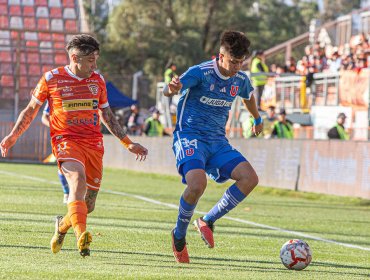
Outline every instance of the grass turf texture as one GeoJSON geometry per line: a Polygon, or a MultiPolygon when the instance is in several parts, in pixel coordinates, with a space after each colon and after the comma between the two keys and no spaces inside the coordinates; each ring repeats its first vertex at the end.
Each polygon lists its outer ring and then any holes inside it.
{"type": "MultiPolygon", "coordinates": [[[[280,262],[279,251],[283,243],[292,238],[302,238],[285,233],[222,219],[216,223],[215,249],[208,249],[190,224],[187,239],[191,265],[180,265],[175,263],[171,249],[170,231],[174,226],[177,216],[177,210],[166,206],[143,201],[133,197],[103,192],[99,193],[95,210],[88,218],[88,228],[92,233],[91,257],[81,258],[76,248],[76,241],[71,229],[66,238],[62,251],[55,255],[50,252],[49,243],[54,231],[53,218],[59,214],[65,215],[66,208],[62,203],[62,192],[58,182],[56,166],[10,164],[0,163],[0,279],[157,279],[344,279],[364,279],[369,277],[370,265],[370,252],[304,238],[313,250],[313,263],[303,271],[289,271],[280,262]],[[19,176],[30,176],[48,180],[43,183],[19,176]],[[19,177],[4,174],[4,172],[17,173],[19,177]]],[[[319,237],[370,248],[370,202],[366,200],[295,192],[258,187],[244,202],[231,212],[228,216],[301,232],[319,237]]],[[[143,196],[166,203],[177,204],[184,187],[178,177],[139,173],[122,170],[105,169],[102,189],[143,196]]],[[[207,212],[217,202],[229,184],[217,185],[211,181],[196,210],[207,212]]]]}

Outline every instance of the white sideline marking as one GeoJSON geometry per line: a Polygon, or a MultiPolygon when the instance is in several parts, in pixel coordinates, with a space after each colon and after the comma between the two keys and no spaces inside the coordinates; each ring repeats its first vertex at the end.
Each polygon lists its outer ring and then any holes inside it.
{"type": "MultiPolygon", "coordinates": [[[[293,235],[324,242],[338,245],[351,248],[358,249],[366,251],[370,251],[370,248],[348,243],[338,242],[334,240],[327,239],[311,235],[306,234],[296,231],[287,230],[282,228],[257,223],[243,219],[224,216],[223,219],[225,219],[245,224],[247,224],[262,228],[267,229],[273,230],[286,233],[293,235]]],[[[178,209],[178,205],[163,202],[145,197],[145,196],[130,194],[122,192],[101,189],[100,191],[106,193],[125,196],[131,197],[154,204],[165,206],[169,208],[178,209]]],[[[41,182],[51,183],[59,186],[59,182],[46,180],[41,178],[30,176],[25,175],[21,175],[16,173],[0,170],[0,174],[3,174],[15,177],[23,178],[41,182]]],[[[207,212],[195,211],[195,213],[203,215],[207,212]]]]}

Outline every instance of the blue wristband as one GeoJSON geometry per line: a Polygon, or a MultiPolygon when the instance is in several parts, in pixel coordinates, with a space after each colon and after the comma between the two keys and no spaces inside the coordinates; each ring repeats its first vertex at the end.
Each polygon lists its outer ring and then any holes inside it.
{"type": "Polygon", "coordinates": [[[261,116],[256,119],[254,119],[254,125],[256,126],[262,123],[263,121],[261,117],[261,116]]]}

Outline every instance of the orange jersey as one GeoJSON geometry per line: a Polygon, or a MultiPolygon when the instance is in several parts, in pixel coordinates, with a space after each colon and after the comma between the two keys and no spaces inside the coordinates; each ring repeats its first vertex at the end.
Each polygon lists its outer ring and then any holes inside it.
{"type": "Polygon", "coordinates": [[[32,96],[38,104],[42,105],[47,99],[50,107],[50,134],[53,142],[64,137],[86,139],[94,141],[101,139],[102,135],[100,129],[99,110],[109,106],[105,82],[102,76],[95,72],[88,78],[84,79],[78,77],[71,72],[67,66],[60,67],[45,73],[40,80],[33,92],[32,96]]]}

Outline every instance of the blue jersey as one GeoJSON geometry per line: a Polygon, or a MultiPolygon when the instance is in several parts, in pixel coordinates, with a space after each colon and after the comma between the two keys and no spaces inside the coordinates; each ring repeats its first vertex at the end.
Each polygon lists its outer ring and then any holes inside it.
{"type": "Polygon", "coordinates": [[[46,100],[44,110],[43,109],[43,114],[48,115],[50,114],[50,108],[48,104],[48,100],[47,102],[46,100]]]}
{"type": "Polygon", "coordinates": [[[234,77],[225,77],[219,71],[216,59],[191,67],[180,78],[182,85],[181,96],[178,104],[177,115],[177,123],[175,132],[197,134],[204,139],[211,139],[225,136],[225,127],[233,101],[238,95],[243,98],[250,99],[253,88],[249,79],[245,73],[240,70],[234,77]]]}

